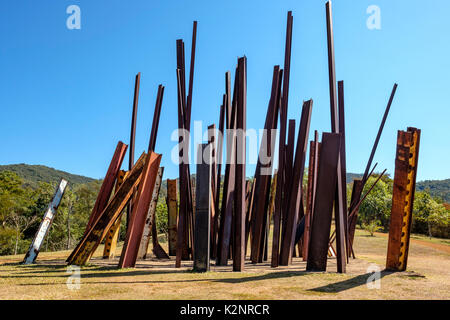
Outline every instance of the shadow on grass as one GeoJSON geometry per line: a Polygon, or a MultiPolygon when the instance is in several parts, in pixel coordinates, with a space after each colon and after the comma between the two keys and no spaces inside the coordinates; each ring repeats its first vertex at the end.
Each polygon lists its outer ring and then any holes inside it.
{"type": "MultiPolygon", "coordinates": [[[[360,275],[347,280],[342,281],[315,288],[307,290],[310,291],[325,293],[338,293],[350,289],[366,284],[370,276],[371,276],[375,273],[368,273],[366,274],[360,275]]],[[[380,279],[395,272],[384,270],[380,272],[380,279]]]]}

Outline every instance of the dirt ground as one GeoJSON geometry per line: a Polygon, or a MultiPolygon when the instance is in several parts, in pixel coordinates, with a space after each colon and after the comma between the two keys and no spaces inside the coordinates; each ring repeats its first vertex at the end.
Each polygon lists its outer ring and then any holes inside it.
{"type": "MultiPolygon", "coordinates": [[[[239,273],[233,272],[231,265],[218,267],[211,265],[211,272],[200,274],[192,272],[192,262],[184,262],[181,269],[176,269],[174,259],[161,261],[153,258],[138,262],[135,269],[117,269],[118,259],[108,260],[101,259],[102,246],[98,249],[89,266],[81,268],[79,289],[73,281],[72,275],[64,261],[71,251],[64,251],[53,253],[40,253],[36,264],[28,266],[20,265],[23,255],[0,257],[0,299],[204,299],[293,299],[297,300],[320,299],[450,299],[450,245],[445,241],[430,241],[425,238],[412,239],[407,272],[395,273],[383,271],[387,247],[387,238],[385,234],[377,234],[372,238],[365,232],[358,230],[355,242],[355,252],[358,259],[351,259],[346,274],[337,274],[336,269],[336,260],[331,257],[328,261],[328,269],[326,273],[305,272],[306,264],[301,258],[294,258],[293,264],[288,267],[270,268],[270,262],[254,265],[247,261],[244,272],[239,273]],[[366,284],[373,268],[379,268],[381,277],[379,289],[370,289],[366,284]]],[[[116,253],[120,255],[120,247],[116,253]]]]}

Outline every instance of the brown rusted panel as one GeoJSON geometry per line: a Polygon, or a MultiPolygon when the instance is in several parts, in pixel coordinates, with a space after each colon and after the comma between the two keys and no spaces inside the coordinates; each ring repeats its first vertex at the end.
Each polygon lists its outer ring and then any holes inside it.
{"type": "Polygon", "coordinates": [[[169,256],[176,256],[177,234],[178,205],[177,202],[177,179],[167,179],[167,196],[166,201],[168,209],[168,224],[169,242],[168,240],[169,246],[169,256]]]}
{"type": "Polygon", "coordinates": [[[147,154],[143,153],[123,182],[106,207],[94,223],[92,228],[88,232],[82,239],[66,261],[70,264],[83,265],[87,263],[100,243],[106,235],[106,233],[114,223],[119,216],[126,205],[129,201],[134,191],[134,188],[138,186],[141,180],[141,177],[145,164],[147,154]]]}
{"type": "Polygon", "coordinates": [[[159,166],[162,156],[150,151],[146,158],[146,163],[143,171],[142,176],[130,221],[127,231],[126,236],[119,263],[119,268],[123,268],[134,267],[136,262],[140,243],[142,238],[145,222],[148,212],[153,191],[154,188],[159,166]]]}
{"type": "Polygon", "coordinates": [[[89,231],[95,221],[106,206],[109,200],[114,187],[114,185],[127,150],[127,145],[120,141],[119,141],[116,148],[112,159],[104,179],[101,187],[95,204],[90,216],[88,223],[86,227],[85,234],[89,231]]]}
{"type": "Polygon", "coordinates": [[[389,238],[387,255],[386,270],[405,271],[407,267],[407,262],[409,247],[410,234],[416,177],[419,147],[420,141],[420,130],[413,128],[408,128],[408,131],[399,131],[397,141],[397,150],[396,154],[391,217],[389,231],[389,238]]]}
{"type": "Polygon", "coordinates": [[[307,271],[326,271],[327,259],[333,207],[335,196],[337,175],[336,175],[339,156],[340,142],[340,135],[335,133],[323,133],[322,140],[317,182],[316,197],[314,203],[314,208],[313,219],[311,227],[310,243],[308,252],[307,271]]]}
{"type": "Polygon", "coordinates": [[[290,191],[289,205],[286,218],[286,229],[282,243],[280,257],[280,265],[289,265],[292,260],[292,254],[294,250],[295,242],[295,233],[299,219],[299,213],[303,214],[303,205],[301,204],[302,186],[307,146],[313,101],[311,100],[304,102],[302,112],[295,156],[295,161],[293,171],[293,175],[290,180],[291,184],[289,187],[290,191]]]}

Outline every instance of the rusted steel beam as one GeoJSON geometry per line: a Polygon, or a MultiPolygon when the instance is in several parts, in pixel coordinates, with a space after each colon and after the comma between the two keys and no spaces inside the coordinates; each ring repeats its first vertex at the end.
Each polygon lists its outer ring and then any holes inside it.
{"type": "Polygon", "coordinates": [[[313,102],[311,99],[303,103],[302,112],[295,156],[295,161],[293,169],[293,175],[290,181],[291,183],[289,187],[291,191],[289,201],[288,213],[286,217],[286,229],[281,247],[280,260],[280,265],[289,265],[292,261],[292,256],[295,246],[295,231],[296,231],[299,219],[299,212],[303,213],[303,205],[301,205],[302,187],[308,138],[313,102]]]}
{"type": "MultiPolygon", "coordinates": [[[[227,107],[226,111],[227,125],[227,135],[226,139],[227,151],[227,161],[225,167],[225,173],[221,212],[218,245],[218,250],[216,260],[216,265],[227,265],[230,250],[231,232],[233,212],[234,193],[236,166],[236,138],[232,129],[235,129],[236,125],[236,114],[237,104],[236,100],[238,76],[238,70],[236,69],[234,85],[234,89],[232,102],[228,97],[227,107]]],[[[229,94],[230,92],[230,74],[227,73],[226,89],[229,94]]]]}
{"type": "MultiPolygon", "coordinates": [[[[350,256],[351,252],[351,248],[353,245],[354,236],[356,227],[357,219],[358,212],[356,211],[355,215],[351,217],[349,216],[348,220],[349,230],[349,245],[347,255],[350,256]]],[[[357,190],[364,188],[363,187],[362,179],[355,179],[353,182],[351,197],[350,203],[354,203],[355,204],[353,208],[351,206],[349,210],[352,210],[356,208],[355,206],[357,202],[354,198],[361,193],[357,190]]]]}
{"type": "Polygon", "coordinates": [[[164,92],[164,88],[165,87],[160,84],[158,87],[157,97],[156,100],[154,113],[151,132],[151,136],[150,137],[148,150],[154,151],[156,146],[156,142],[157,134],[159,126],[159,121],[160,117],[163,98],[164,92]]]}
{"type": "Polygon", "coordinates": [[[215,227],[216,213],[214,209],[215,199],[217,195],[218,182],[217,171],[217,165],[218,161],[217,157],[216,144],[217,137],[216,136],[216,128],[215,124],[211,124],[213,125],[208,126],[208,141],[210,146],[212,157],[212,162],[210,163],[212,172],[211,175],[211,199],[213,206],[210,211],[211,213],[211,217],[210,221],[211,225],[210,230],[210,235],[211,239],[210,244],[211,256],[213,256],[213,252],[217,251],[215,239],[216,231],[215,227]]]}
{"type": "Polygon", "coordinates": [[[305,219],[305,226],[303,238],[302,249],[302,253],[303,261],[307,261],[311,226],[314,206],[314,201],[315,189],[317,178],[318,158],[319,152],[318,133],[316,129],[315,134],[315,140],[310,142],[310,152],[308,174],[307,195],[307,199],[305,219]]]}
{"type": "Polygon", "coordinates": [[[246,190],[245,186],[246,182],[246,138],[245,134],[246,130],[246,112],[247,90],[247,59],[245,56],[238,59],[238,68],[239,72],[238,83],[237,111],[236,122],[236,129],[242,131],[242,134],[237,134],[236,173],[236,186],[234,204],[234,213],[235,217],[234,222],[234,232],[235,234],[233,250],[233,271],[241,271],[244,269],[245,257],[245,228],[246,206],[245,207],[246,190]]]}
{"type": "Polygon", "coordinates": [[[421,130],[414,128],[408,128],[407,131],[400,131],[398,132],[393,191],[391,216],[390,220],[388,248],[387,252],[386,269],[396,271],[405,271],[407,267],[412,217],[419,152],[421,130]]]}
{"type": "Polygon", "coordinates": [[[177,234],[178,205],[177,202],[177,179],[170,180],[172,179],[167,179],[167,196],[166,200],[168,211],[168,230],[169,238],[168,242],[169,248],[169,256],[176,256],[177,234]]]}
{"type": "Polygon", "coordinates": [[[58,208],[63,196],[67,186],[68,182],[61,178],[60,182],[56,188],[53,198],[44,214],[43,219],[27,252],[23,260],[22,264],[30,264],[34,263],[40,251],[41,246],[44,240],[50,229],[58,208]]]}
{"type": "Polygon", "coordinates": [[[190,69],[189,80],[189,87],[186,108],[187,118],[186,120],[187,126],[185,127],[190,128],[191,115],[192,105],[192,95],[193,87],[194,73],[195,57],[196,45],[197,25],[197,21],[193,21],[193,26],[192,42],[191,51],[190,69]]]}
{"type": "MultiPolygon", "coordinates": [[[[373,147],[362,179],[362,183],[361,188],[355,190],[356,194],[352,200],[350,204],[349,211],[355,210],[356,203],[360,200],[362,191],[367,180],[370,175],[368,174],[382,133],[386,121],[397,89],[398,85],[395,83],[391,92],[391,94],[380,125],[373,147]]],[[[349,239],[349,243],[353,243],[354,239],[354,234],[356,226],[356,222],[350,226],[349,234],[351,234],[349,239]]]]}
{"type": "MultiPolygon", "coordinates": [[[[289,119],[288,132],[288,142],[285,146],[285,161],[284,188],[283,199],[285,200],[283,203],[281,219],[282,224],[281,229],[281,243],[283,243],[285,236],[287,219],[289,212],[289,200],[291,192],[291,183],[293,172],[293,162],[295,143],[295,119],[289,119]]],[[[280,251],[280,255],[283,250],[281,246],[280,251]]]]}
{"type": "MultiPolygon", "coordinates": [[[[338,101],[339,123],[339,133],[341,133],[341,140],[342,138],[340,149],[340,159],[341,179],[341,183],[340,187],[342,191],[341,192],[341,202],[344,210],[343,215],[345,241],[347,250],[349,246],[348,227],[348,223],[347,214],[348,210],[347,201],[347,186],[346,173],[347,175],[346,166],[346,151],[345,118],[344,90],[344,81],[338,81],[338,101]]],[[[347,262],[348,263],[349,256],[350,255],[346,254],[347,262]]]]}
{"type": "Polygon", "coordinates": [[[114,187],[115,182],[119,171],[126,153],[128,146],[122,142],[120,140],[117,145],[112,159],[109,166],[101,187],[98,194],[95,204],[93,208],[85,230],[85,235],[89,230],[95,221],[106,206],[109,200],[114,187]]]}
{"type": "Polygon", "coordinates": [[[212,204],[211,199],[211,185],[212,181],[211,177],[213,160],[212,156],[211,143],[199,145],[197,155],[196,191],[196,196],[194,240],[195,249],[194,252],[194,263],[193,270],[196,272],[207,272],[210,268],[210,248],[211,216],[211,208],[212,204]]]}
{"type": "MultiPolygon", "coordinates": [[[[342,187],[343,180],[342,173],[341,157],[339,156],[337,168],[337,182],[335,200],[335,213],[336,235],[337,268],[339,273],[345,273],[346,269],[346,237],[345,228],[347,216],[346,203],[344,203],[344,191],[342,187]]],[[[332,133],[340,133],[339,122],[339,116],[337,104],[336,81],[335,66],[334,43],[333,28],[331,2],[329,0],[326,4],[327,39],[328,55],[329,83],[330,99],[331,123],[332,133]]],[[[345,138],[342,134],[341,139],[345,138]]]]}
{"type": "Polygon", "coordinates": [[[272,168],[273,164],[272,143],[273,138],[271,130],[276,128],[277,124],[278,108],[278,98],[280,82],[280,70],[279,66],[274,66],[271,94],[267,111],[263,135],[257,164],[254,177],[255,177],[254,185],[255,193],[259,195],[251,207],[252,226],[251,257],[252,263],[260,262],[261,244],[266,242],[263,238],[264,222],[266,219],[271,176],[272,168]],[[263,164],[261,161],[262,158],[266,158],[269,162],[263,164]],[[260,170],[270,171],[270,174],[264,171],[262,175],[260,170]]]}
{"type": "MultiPolygon", "coordinates": [[[[177,269],[181,266],[181,259],[189,259],[188,246],[188,213],[189,207],[188,180],[185,161],[190,159],[185,159],[189,151],[184,148],[180,148],[179,153],[180,158],[179,171],[180,189],[179,193],[180,197],[179,216],[177,230],[176,262],[177,269]]],[[[177,70],[178,114],[179,141],[181,147],[181,143],[187,144],[188,138],[185,134],[185,111],[182,84],[183,86],[182,70],[178,68],[177,70]]],[[[177,58],[179,59],[181,42],[177,39],[177,58]]],[[[179,60],[178,64],[180,64],[179,60]]]]}
{"type": "MultiPolygon", "coordinates": [[[[129,164],[128,168],[130,171],[134,164],[135,146],[136,127],[137,119],[138,104],[140,87],[140,83],[141,73],[139,72],[135,78],[135,86],[133,102],[132,120],[131,125],[130,139],[129,160],[129,164]]],[[[133,196],[127,208],[127,216],[126,225],[128,229],[131,214],[133,201],[133,196]]]]}
{"type": "Polygon", "coordinates": [[[139,248],[144,230],[145,222],[150,206],[151,198],[157,177],[159,165],[161,160],[161,155],[155,153],[150,151],[147,155],[141,181],[139,185],[138,191],[129,226],[127,231],[121,256],[119,262],[119,268],[123,268],[134,267],[137,259],[139,248]]]}
{"type": "Polygon", "coordinates": [[[212,236],[213,236],[212,245],[212,251],[211,258],[216,260],[217,254],[219,228],[220,204],[221,176],[222,171],[223,151],[223,138],[225,126],[225,113],[227,96],[228,95],[224,94],[223,99],[223,103],[220,109],[219,130],[217,142],[217,181],[214,199],[214,226],[212,236]]]}
{"type": "Polygon", "coordinates": [[[280,135],[279,150],[278,173],[277,193],[275,202],[274,223],[273,233],[272,252],[271,266],[276,268],[279,264],[280,232],[283,204],[286,200],[283,196],[285,189],[284,177],[285,173],[284,163],[285,159],[285,148],[287,123],[288,105],[290,66],[291,54],[293,18],[291,10],[290,12],[289,10],[287,18],[286,38],[283,85],[283,93],[281,97],[280,116],[280,135]]]}
{"type": "MultiPolygon", "coordinates": [[[[103,259],[110,259],[114,258],[118,239],[120,231],[121,219],[122,213],[114,223],[108,231],[106,236],[103,254],[103,259]]],[[[126,171],[120,170],[117,177],[115,187],[116,193],[118,189],[123,182],[127,173],[126,171]]]]}
{"type": "Polygon", "coordinates": [[[341,140],[339,134],[333,133],[323,133],[322,139],[317,181],[316,197],[314,203],[314,209],[308,254],[307,267],[307,271],[326,271],[328,249],[332,217],[333,204],[335,197],[337,175],[336,175],[339,156],[340,144],[341,140]]]}
{"type": "Polygon", "coordinates": [[[164,173],[164,167],[160,167],[157,174],[155,184],[153,190],[149,208],[147,214],[144,225],[143,234],[140,243],[138,252],[137,259],[145,259],[147,254],[148,248],[152,234],[152,226],[154,217],[156,210],[156,206],[158,201],[160,189],[162,181],[163,171],[164,173]]]}
{"type": "Polygon", "coordinates": [[[146,159],[146,155],[144,152],[124,180],[122,184],[108,203],[106,207],[94,223],[92,228],[88,232],[80,241],[67,260],[68,264],[85,265],[89,260],[108,231],[122,213],[122,211],[129,201],[135,189],[139,184],[141,180],[142,172],[144,168],[146,159]]]}
{"type": "Polygon", "coordinates": [[[245,255],[247,255],[247,246],[252,226],[253,217],[252,216],[252,209],[254,200],[255,192],[255,185],[256,187],[255,179],[253,179],[253,183],[251,180],[247,180],[246,183],[246,217],[245,224],[246,222],[245,229],[245,255]]]}

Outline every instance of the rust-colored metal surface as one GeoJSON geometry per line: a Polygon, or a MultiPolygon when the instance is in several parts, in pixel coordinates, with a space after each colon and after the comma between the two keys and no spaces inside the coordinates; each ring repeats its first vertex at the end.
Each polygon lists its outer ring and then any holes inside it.
{"type": "Polygon", "coordinates": [[[282,211],[283,207],[283,203],[287,200],[283,196],[285,189],[285,171],[284,167],[285,159],[285,147],[287,123],[288,103],[289,88],[290,66],[291,57],[292,37],[293,16],[291,11],[289,11],[287,16],[286,39],[284,68],[283,77],[283,85],[280,109],[280,135],[278,169],[277,187],[275,203],[274,219],[273,234],[272,249],[271,266],[276,268],[279,264],[280,236],[281,219],[283,215],[282,211]]]}
{"type": "Polygon", "coordinates": [[[312,100],[307,100],[303,105],[295,155],[295,162],[291,179],[289,204],[286,219],[286,229],[282,243],[280,257],[280,265],[289,265],[291,262],[295,244],[295,233],[298,224],[300,211],[303,215],[303,205],[301,205],[302,189],[303,176],[304,172],[308,138],[313,102],[312,100]]]}
{"type": "Polygon", "coordinates": [[[164,170],[164,167],[160,167],[158,170],[150,204],[145,221],[143,233],[139,247],[137,259],[145,259],[147,255],[148,248],[150,241],[151,236],[152,238],[152,229],[154,217],[159,196],[160,189],[164,170]]]}
{"type": "Polygon", "coordinates": [[[159,165],[161,160],[161,155],[152,152],[148,152],[144,169],[142,174],[142,178],[139,186],[129,226],[128,227],[121,256],[119,262],[119,268],[126,268],[135,266],[139,248],[143,233],[145,224],[145,220],[149,211],[150,203],[158,172],[159,165]]]}
{"type": "Polygon", "coordinates": [[[326,271],[328,249],[332,217],[333,203],[334,203],[337,179],[336,173],[338,164],[340,145],[340,134],[332,133],[323,133],[321,147],[321,152],[319,160],[319,164],[316,196],[314,204],[314,208],[313,219],[311,228],[310,243],[308,252],[307,271],[326,271]]]}
{"type": "Polygon", "coordinates": [[[168,210],[168,231],[169,239],[168,243],[169,247],[169,256],[176,256],[177,234],[178,205],[177,200],[177,179],[167,179],[167,195],[166,202],[168,210]]]}
{"type": "Polygon", "coordinates": [[[406,271],[407,264],[412,217],[416,179],[421,130],[414,128],[408,128],[407,131],[398,131],[397,148],[395,163],[395,169],[391,215],[389,231],[389,238],[386,265],[386,269],[397,271],[406,271]]]}
{"type": "Polygon", "coordinates": [[[87,233],[100,214],[104,209],[108,203],[119,171],[126,153],[128,146],[122,142],[120,140],[117,145],[112,159],[104,179],[101,187],[96,201],[90,216],[88,223],[86,227],[85,234],[87,233]]]}
{"type": "MultiPolygon", "coordinates": [[[[105,242],[103,254],[103,259],[110,259],[114,258],[118,239],[120,231],[121,220],[122,214],[119,215],[119,216],[109,230],[108,230],[105,242]]],[[[120,169],[117,179],[115,187],[116,193],[118,189],[125,179],[125,175],[129,173],[120,169]]]]}
{"type": "Polygon", "coordinates": [[[142,172],[144,168],[147,154],[143,153],[123,182],[106,207],[95,222],[92,227],[88,232],[81,240],[67,260],[68,264],[85,265],[89,260],[102,240],[106,235],[106,233],[111,227],[119,216],[126,205],[129,201],[135,189],[140,184],[142,172]]]}

